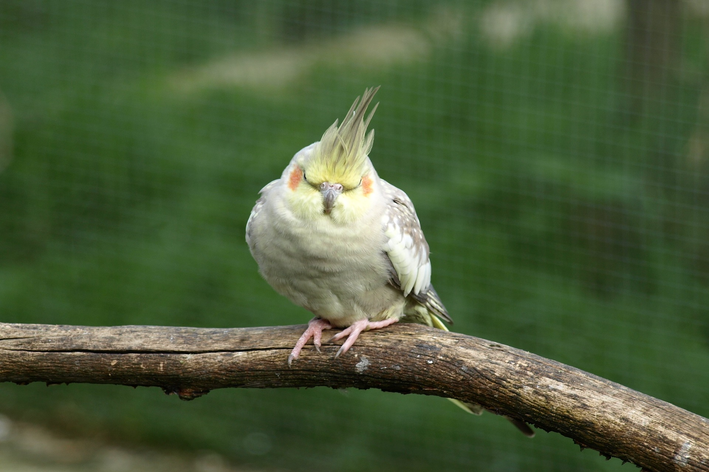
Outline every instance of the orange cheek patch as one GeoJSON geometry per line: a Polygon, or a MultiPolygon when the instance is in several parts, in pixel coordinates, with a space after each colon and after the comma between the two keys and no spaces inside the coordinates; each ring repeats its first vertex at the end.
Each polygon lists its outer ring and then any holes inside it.
{"type": "Polygon", "coordinates": [[[299,167],[295,167],[290,174],[288,183],[288,187],[293,191],[295,191],[302,179],[303,175],[302,171],[299,167]]]}
{"type": "Polygon", "coordinates": [[[363,194],[366,196],[372,193],[373,190],[372,186],[372,182],[371,178],[367,175],[362,178],[362,182],[363,194]]]}

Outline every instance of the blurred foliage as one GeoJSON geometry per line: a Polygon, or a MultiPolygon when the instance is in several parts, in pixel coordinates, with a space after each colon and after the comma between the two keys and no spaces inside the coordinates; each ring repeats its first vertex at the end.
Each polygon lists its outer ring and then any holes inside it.
{"type": "MultiPolygon", "coordinates": [[[[669,36],[675,61],[652,65],[654,54],[636,46],[644,37],[612,2],[595,1],[595,7],[610,9],[597,28],[580,28],[562,14],[578,2],[388,2],[82,1],[4,0],[0,7],[0,88],[8,107],[0,107],[0,125],[12,130],[12,157],[0,170],[0,295],[1,321],[98,325],[143,324],[229,327],[305,323],[310,315],[277,296],[259,277],[244,241],[244,225],[260,188],[276,177],[298,149],[316,140],[367,86],[382,84],[372,159],[381,176],[407,191],[414,201],[432,250],[435,284],[461,332],[499,341],[568,363],[708,416],[709,348],[709,225],[707,215],[709,141],[708,20],[683,3],[672,13],[669,36]],[[497,37],[512,23],[517,35],[497,37]],[[629,72],[645,64],[651,75],[629,72]]],[[[355,391],[219,391],[187,404],[154,390],[96,386],[0,386],[0,411],[13,417],[42,421],[67,431],[164,448],[212,449],[244,467],[289,469],[468,470],[473,464],[485,470],[612,470],[621,465],[578,450],[568,439],[542,433],[530,442],[493,415],[471,418],[438,399],[355,391]]]]}

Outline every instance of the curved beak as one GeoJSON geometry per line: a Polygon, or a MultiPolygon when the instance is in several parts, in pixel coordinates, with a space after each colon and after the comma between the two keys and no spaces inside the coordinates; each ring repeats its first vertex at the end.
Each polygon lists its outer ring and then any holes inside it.
{"type": "Polygon", "coordinates": [[[323,197],[324,211],[325,214],[330,214],[334,206],[337,199],[343,190],[343,186],[341,184],[337,183],[332,184],[328,182],[323,182],[320,186],[320,190],[323,197]]]}

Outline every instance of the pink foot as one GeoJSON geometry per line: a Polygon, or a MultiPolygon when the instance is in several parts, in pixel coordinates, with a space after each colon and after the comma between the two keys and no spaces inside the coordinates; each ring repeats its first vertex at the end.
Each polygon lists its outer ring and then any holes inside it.
{"type": "Polygon", "coordinates": [[[336,354],[335,358],[348,351],[350,347],[354,344],[361,332],[373,329],[383,328],[397,322],[398,318],[391,318],[381,321],[371,322],[367,319],[360,320],[354,323],[344,330],[331,338],[330,341],[336,341],[342,339],[347,335],[347,339],[343,344],[336,354]]]}
{"type": "Polygon", "coordinates": [[[311,338],[318,352],[320,351],[322,336],[322,331],[326,329],[331,329],[332,327],[329,322],[317,317],[309,321],[308,327],[298,340],[290,355],[288,357],[288,365],[290,366],[293,360],[297,359],[302,349],[311,338]]]}

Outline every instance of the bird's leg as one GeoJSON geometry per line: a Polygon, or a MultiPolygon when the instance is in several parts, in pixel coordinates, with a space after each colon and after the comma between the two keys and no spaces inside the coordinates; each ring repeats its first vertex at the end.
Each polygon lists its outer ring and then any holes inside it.
{"type": "Polygon", "coordinates": [[[343,344],[336,354],[335,358],[348,351],[350,347],[354,344],[361,332],[373,329],[383,328],[397,322],[399,318],[392,318],[384,320],[372,322],[367,319],[364,319],[357,321],[341,332],[332,337],[329,342],[340,340],[347,336],[347,340],[343,344]]]}
{"type": "Polygon", "coordinates": [[[321,343],[323,330],[333,328],[329,322],[318,317],[316,317],[309,321],[308,326],[304,333],[300,337],[288,358],[288,365],[290,366],[293,360],[297,359],[302,349],[311,338],[318,352],[320,352],[321,343]]]}

